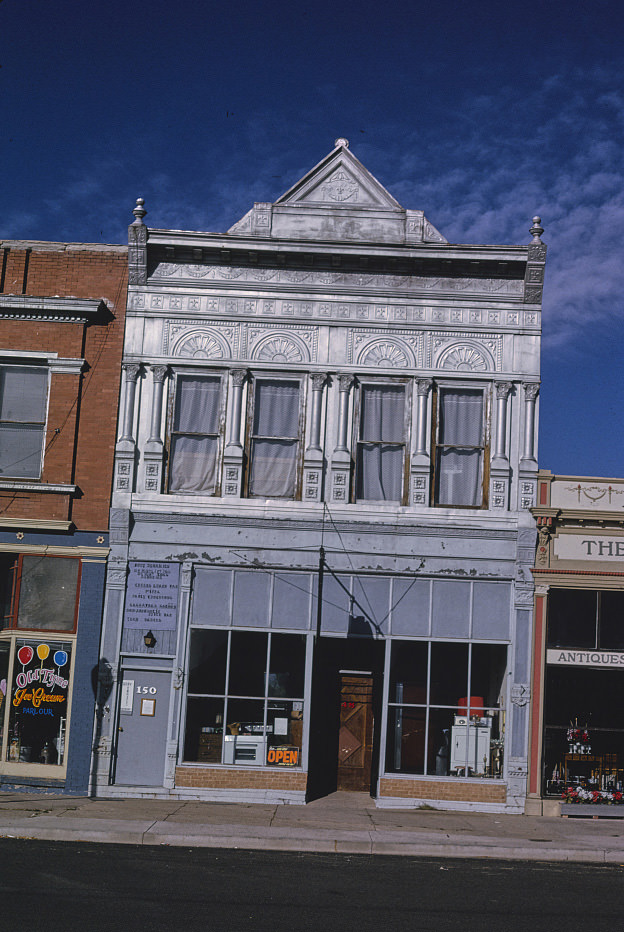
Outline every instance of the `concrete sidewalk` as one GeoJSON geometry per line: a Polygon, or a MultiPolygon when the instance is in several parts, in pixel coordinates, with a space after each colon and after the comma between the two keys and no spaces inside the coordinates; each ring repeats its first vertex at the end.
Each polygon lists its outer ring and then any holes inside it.
{"type": "Polygon", "coordinates": [[[214,803],[194,801],[134,799],[110,800],[0,792],[0,836],[60,841],[111,842],[143,845],[173,845],[177,846],[446,857],[465,857],[618,863],[624,864],[624,819],[569,819],[425,810],[378,810],[369,795],[357,793],[337,793],[304,806],[214,803]]]}

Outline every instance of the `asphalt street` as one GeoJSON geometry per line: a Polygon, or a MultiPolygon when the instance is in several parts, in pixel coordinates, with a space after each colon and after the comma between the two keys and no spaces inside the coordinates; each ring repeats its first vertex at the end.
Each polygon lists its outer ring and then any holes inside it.
{"type": "Polygon", "coordinates": [[[624,878],[624,865],[574,864],[303,853],[291,853],[47,842],[0,838],[0,931],[54,932],[71,929],[106,932],[179,930],[183,932],[236,932],[240,930],[322,932],[368,932],[374,930],[446,932],[450,930],[524,932],[618,931],[624,925],[624,906],[621,895],[624,878]]]}

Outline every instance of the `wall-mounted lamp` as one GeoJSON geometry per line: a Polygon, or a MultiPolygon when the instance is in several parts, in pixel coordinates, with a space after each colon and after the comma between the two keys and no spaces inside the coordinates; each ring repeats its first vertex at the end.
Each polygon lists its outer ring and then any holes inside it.
{"type": "Polygon", "coordinates": [[[154,648],[156,644],[156,639],[152,631],[150,629],[144,636],[144,643],[147,648],[154,648]]]}

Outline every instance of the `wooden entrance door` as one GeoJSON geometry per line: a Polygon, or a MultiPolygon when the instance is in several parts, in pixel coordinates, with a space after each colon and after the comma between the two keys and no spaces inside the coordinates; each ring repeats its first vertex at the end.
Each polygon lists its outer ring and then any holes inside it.
{"type": "Polygon", "coordinates": [[[340,720],[338,754],[337,790],[370,791],[373,735],[373,679],[372,675],[340,673],[340,720]]]}

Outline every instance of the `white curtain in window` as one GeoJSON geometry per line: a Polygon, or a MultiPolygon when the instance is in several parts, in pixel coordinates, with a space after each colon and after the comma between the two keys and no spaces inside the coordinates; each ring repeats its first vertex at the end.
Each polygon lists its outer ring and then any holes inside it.
{"type": "Polygon", "coordinates": [[[253,436],[258,437],[297,438],[299,427],[299,384],[295,382],[289,382],[273,380],[257,382],[255,396],[253,436]]]}
{"type": "Polygon", "coordinates": [[[403,386],[392,385],[368,386],[364,385],[361,390],[360,435],[358,446],[356,477],[356,497],[363,500],[380,501],[401,501],[403,490],[405,391],[403,386]]]}
{"type": "Polygon", "coordinates": [[[184,492],[202,492],[211,493],[215,491],[218,442],[218,437],[192,437],[179,435],[172,438],[171,449],[170,490],[184,492]]]}
{"type": "Polygon", "coordinates": [[[249,494],[258,497],[293,498],[295,494],[297,441],[255,440],[252,446],[252,459],[249,486],[249,494]]]}
{"type": "Polygon", "coordinates": [[[216,434],[218,430],[218,421],[220,397],[220,378],[213,378],[184,376],[178,378],[176,397],[176,408],[174,430],[184,433],[196,433],[216,434]]]}
{"type": "Polygon", "coordinates": [[[452,391],[443,390],[440,396],[440,427],[439,442],[444,445],[463,446],[480,446],[482,442],[483,422],[483,392],[474,390],[452,391]]]}
{"type": "Polygon", "coordinates": [[[480,450],[452,449],[438,450],[438,461],[437,465],[438,477],[438,504],[453,506],[480,507],[482,503],[482,482],[481,471],[482,455],[480,450]]]}
{"type": "Polygon", "coordinates": [[[405,394],[403,386],[363,386],[361,396],[360,439],[364,441],[382,441],[398,443],[403,443],[404,424],[405,394]]]}
{"type": "Polygon", "coordinates": [[[440,395],[440,425],[439,442],[447,447],[438,450],[437,461],[438,487],[437,504],[453,506],[480,507],[482,503],[482,450],[484,399],[482,390],[443,390],[440,395]]]}
{"type": "Polygon", "coordinates": [[[356,498],[373,501],[400,501],[402,497],[404,452],[403,446],[380,443],[359,443],[358,448],[357,481],[356,498]]]}
{"type": "Polygon", "coordinates": [[[249,494],[254,497],[293,498],[295,494],[299,425],[299,383],[274,380],[261,380],[256,385],[254,412],[253,435],[249,484],[249,494]]]}

